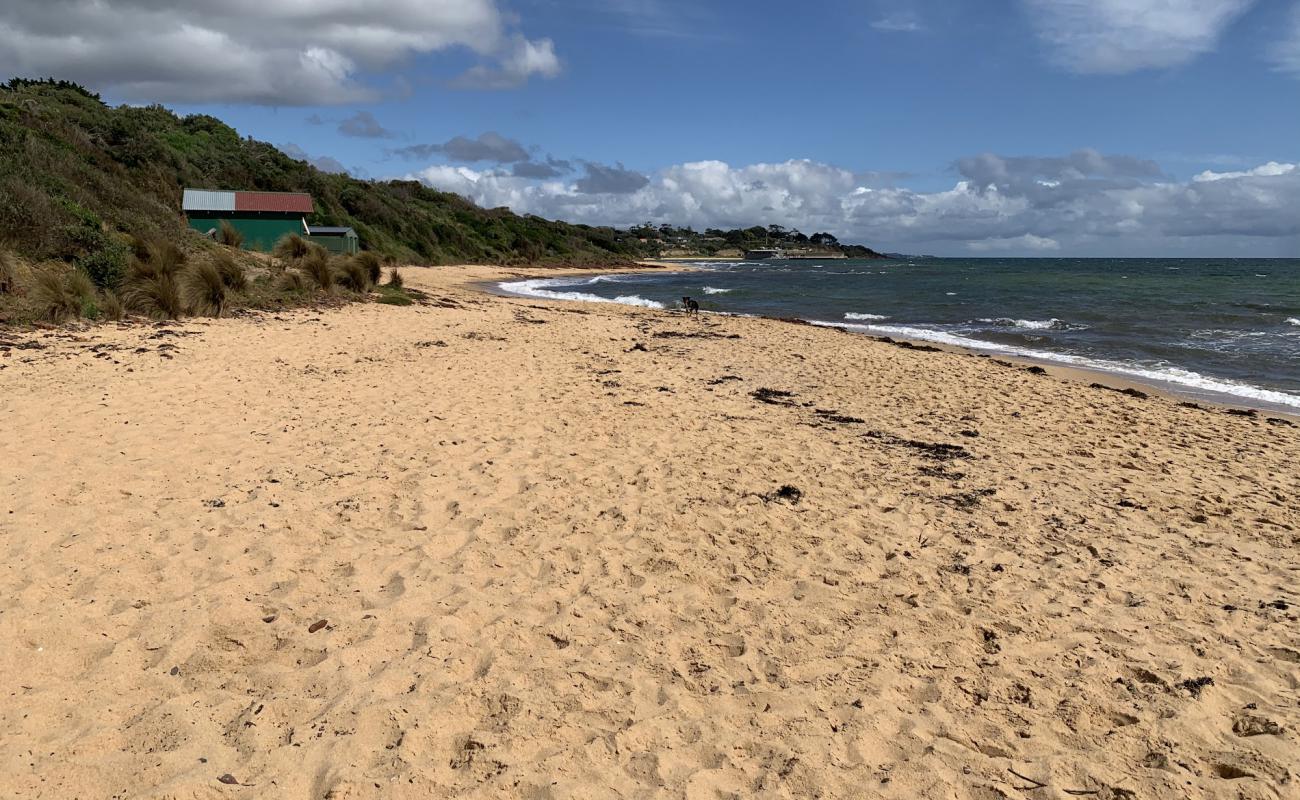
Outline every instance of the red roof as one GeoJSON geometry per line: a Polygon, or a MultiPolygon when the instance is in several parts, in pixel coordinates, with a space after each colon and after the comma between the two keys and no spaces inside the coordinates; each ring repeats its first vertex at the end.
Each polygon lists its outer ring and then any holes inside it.
{"type": "Polygon", "coordinates": [[[301,193],[255,192],[237,191],[235,195],[235,211],[294,213],[310,214],[315,212],[310,194],[301,193]]]}

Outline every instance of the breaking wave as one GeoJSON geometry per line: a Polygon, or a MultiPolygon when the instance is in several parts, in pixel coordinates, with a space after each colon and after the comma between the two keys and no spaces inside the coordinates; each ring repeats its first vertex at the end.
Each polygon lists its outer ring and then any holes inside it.
{"type": "Polygon", "coordinates": [[[844,319],[858,321],[874,321],[885,320],[889,318],[888,316],[875,314],[850,312],[844,314],[844,319]]]}
{"type": "MultiPolygon", "coordinates": [[[[520,281],[504,282],[497,284],[501,290],[513,294],[543,299],[611,303],[655,309],[665,309],[662,303],[635,295],[619,296],[611,299],[584,292],[570,291],[555,291],[556,288],[576,285],[572,279],[532,279],[520,281]]],[[[597,279],[607,276],[581,281],[578,285],[602,282],[597,279]]]]}

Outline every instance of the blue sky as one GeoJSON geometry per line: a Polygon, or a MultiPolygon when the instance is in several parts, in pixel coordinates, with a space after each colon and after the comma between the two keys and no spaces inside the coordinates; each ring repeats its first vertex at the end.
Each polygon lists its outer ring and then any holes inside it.
{"type": "Polygon", "coordinates": [[[807,4],[660,0],[341,0],[229,1],[224,14],[171,9],[157,0],[106,0],[57,4],[20,1],[0,11],[0,67],[13,74],[51,74],[82,80],[118,102],[162,101],[184,112],[207,112],[328,168],[374,178],[413,177],[491,205],[590,223],[671,222],[699,227],[781,223],[891,249],[958,255],[1300,255],[1300,0],[831,0],[807,4]]]}

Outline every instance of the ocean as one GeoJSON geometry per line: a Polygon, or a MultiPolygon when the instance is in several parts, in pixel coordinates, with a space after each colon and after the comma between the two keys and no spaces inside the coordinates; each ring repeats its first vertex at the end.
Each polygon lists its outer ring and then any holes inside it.
{"type": "Polygon", "coordinates": [[[617,303],[668,309],[678,307],[682,296],[694,297],[705,311],[799,319],[874,335],[924,340],[1116,374],[1194,397],[1300,413],[1300,259],[989,259],[917,258],[904,260],[702,262],[689,264],[700,271],[621,274],[505,282],[499,288],[509,293],[540,298],[617,303]]]}

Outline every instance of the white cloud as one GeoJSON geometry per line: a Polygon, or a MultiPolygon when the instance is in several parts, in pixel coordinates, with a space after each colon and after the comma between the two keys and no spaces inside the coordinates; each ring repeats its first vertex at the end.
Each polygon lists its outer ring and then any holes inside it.
{"type": "Polygon", "coordinates": [[[1050,238],[1037,236],[1032,234],[1025,234],[1021,236],[996,239],[990,239],[968,242],[967,247],[971,250],[977,252],[1011,251],[1018,252],[1044,252],[1060,250],[1059,242],[1050,238]]]}
{"type": "Polygon", "coordinates": [[[529,40],[521,36],[493,0],[226,0],[214,5],[175,4],[161,0],[97,0],[93,2],[49,2],[45,0],[6,0],[0,7],[0,74],[57,75],[130,100],[181,102],[246,102],[279,105],[319,105],[371,100],[380,94],[371,81],[378,72],[396,67],[412,56],[454,49],[467,49],[487,61],[469,74],[491,77],[494,87],[517,85],[532,76],[553,77],[560,65],[549,39],[529,40]]]}
{"type": "Polygon", "coordinates": [[[1285,35],[1270,48],[1269,55],[1277,70],[1283,72],[1288,73],[1295,77],[1300,78],[1300,0],[1292,6],[1285,35]]]}
{"type": "Polygon", "coordinates": [[[903,12],[884,16],[872,22],[871,27],[876,30],[884,32],[920,32],[925,28],[914,14],[903,12]]]}
{"type": "Polygon", "coordinates": [[[1176,67],[1214,49],[1220,36],[1256,0],[1023,0],[1040,37],[1049,48],[1051,57],[1067,69],[1084,74],[1123,74],[1141,70],[1176,67]]]}
{"type": "Polygon", "coordinates": [[[865,187],[860,175],[831,165],[805,160],[735,166],[715,160],[674,165],[648,176],[643,186],[618,185],[622,193],[583,191],[582,179],[536,181],[513,175],[504,169],[478,171],[462,167],[434,166],[412,176],[438,188],[462,194],[487,207],[508,206],[518,212],[587,223],[627,226],[649,220],[694,226],[726,228],[775,223],[809,232],[828,231],[847,241],[861,241],[884,249],[962,249],[1016,253],[1090,249],[1112,245],[1111,250],[1157,249],[1158,243],[1219,237],[1251,237],[1286,255],[1290,242],[1300,240],[1300,168],[1272,163],[1237,173],[1215,173],[1215,178],[1175,181],[1163,175],[1156,165],[1139,159],[1086,152],[1051,158],[1016,158],[987,155],[959,161],[962,179],[946,190],[925,192],[903,187],[865,187]]]}
{"type": "Polygon", "coordinates": [[[1208,182],[1249,177],[1275,177],[1289,174],[1297,170],[1297,164],[1269,162],[1252,169],[1243,171],[1227,172],[1215,172],[1206,170],[1193,177],[1194,182],[1208,182]]]}

